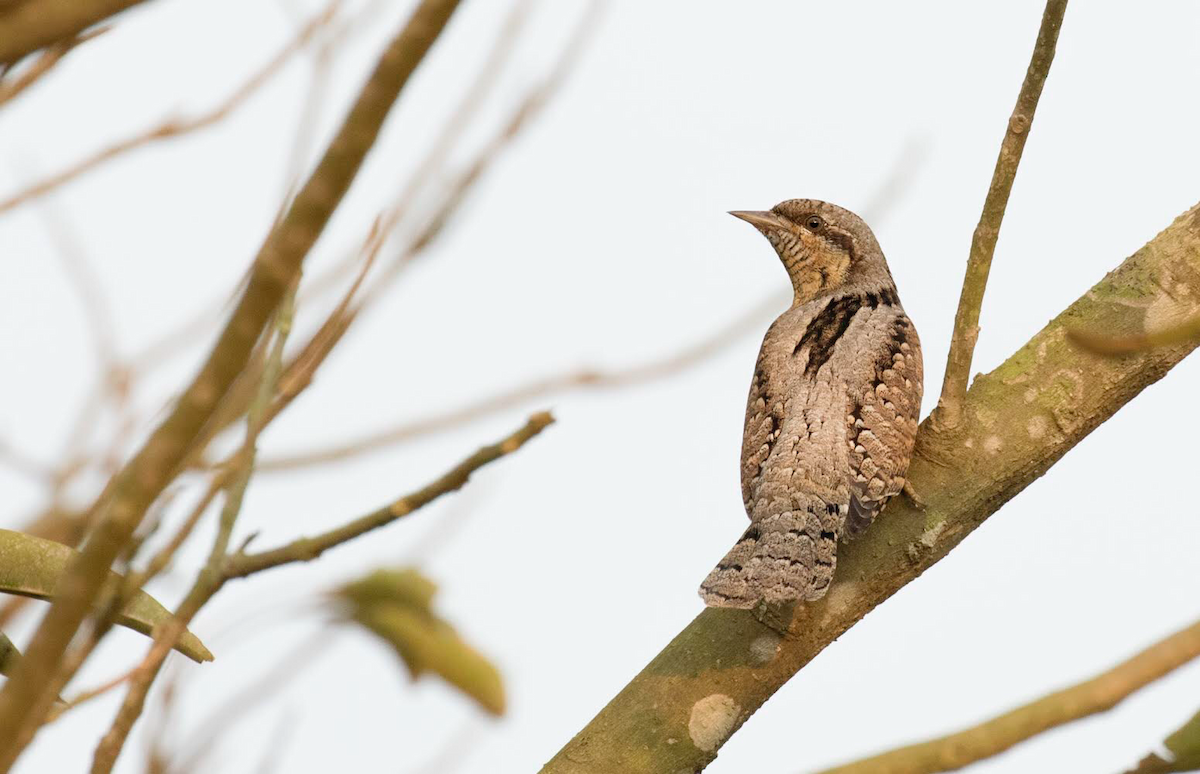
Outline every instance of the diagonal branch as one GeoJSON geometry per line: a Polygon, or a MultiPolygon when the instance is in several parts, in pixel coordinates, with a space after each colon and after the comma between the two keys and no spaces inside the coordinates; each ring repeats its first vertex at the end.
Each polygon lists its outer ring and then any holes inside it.
{"type": "Polygon", "coordinates": [[[1000,507],[1043,473],[1084,437],[1195,349],[1194,342],[1114,360],[1080,352],[1065,340],[1068,327],[1085,324],[1104,329],[1127,330],[1142,324],[1148,305],[1171,302],[1164,288],[1178,289],[1187,298],[1200,298],[1200,208],[1197,204],[1064,311],[996,370],[975,380],[964,401],[961,428],[951,433],[927,419],[922,425],[909,478],[926,503],[923,512],[899,498],[862,538],[840,547],[837,579],[825,599],[799,607],[784,637],[749,611],[711,608],[702,612],[572,740],[542,769],[545,774],[579,774],[699,771],[714,759],[720,746],[797,671],[871,610],[936,563],[1000,507]]]}
{"type": "Polygon", "coordinates": [[[1196,622],[1160,641],[1111,669],[1090,679],[1053,693],[975,726],[943,737],[903,747],[855,762],[825,770],[821,774],[924,774],[955,770],[1000,753],[1019,743],[1051,729],[1111,709],[1131,694],[1200,656],[1200,622],[1196,622]]]}
{"type": "Polygon", "coordinates": [[[968,386],[972,358],[979,331],[980,310],[1002,221],[1037,105],[1049,71],[1068,0],[1048,0],[1029,67],[1004,136],[992,179],[978,224],[974,232],[950,346],[941,394],[935,416],[948,430],[957,427],[962,417],[962,405],[968,386]]]}
{"type": "MultiPolygon", "coordinates": [[[[274,335],[256,395],[249,409],[244,439],[236,463],[232,465],[217,531],[208,558],[172,621],[155,634],[155,642],[147,656],[131,675],[127,692],[114,720],[94,752],[92,774],[110,774],[134,724],[143,711],[146,697],[167,655],[194,615],[221,587],[220,568],[224,562],[236,520],[241,511],[246,490],[252,476],[258,439],[264,426],[263,416],[276,387],[283,361],[283,350],[293,322],[297,277],[275,314],[274,335]]],[[[137,586],[127,585],[126,592],[132,591],[137,586]]]]}
{"type": "Polygon", "coordinates": [[[14,77],[0,81],[0,106],[13,99],[33,85],[50,72],[72,51],[78,46],[107,32],[110,27],[100,27],[59,43],[45,50],[26,68],[14,77]]]}
{"type": "Polygon", "coordinates": [[[105,513],[76,563],[60,582],[58,595],[35,634],[20,668],[0,692],[0,771],[7,771],[30,739],[53,699],[51,676],[99,592],[111,564],[128,541],[152,503],[172,479],[223,396],[244,367],[262,331],[299,272],[302,263],[348,189],[373,144],[394,101],[455,10],[458,0],[424,0],[386,49],[318,165],[285,214],[272,229],[256,257],[242,295],[204,365],[162,423],[116,477],[95,507],[105,513]]]}
{"type": "Polygon", "coordinates": [[[476,470],[506,455],[514,452],[555,421],[548,412],[541,412],[530,417],[524,426],[500,442],[483,447],[428,485],[385,506],[345,524],[314,537],[298,539],[278,548],[252,554],[236,554],[227,561],[223,574],[224,578],[239,578],[289,563],[314,560],[328,550],[408,515],[443,495],[461,488],[476,470]]]}
{"type": "Polygon", "coordinates": [[[1,200],[0,213],[6,212],[40,197],[68,183],[113,159],[138,148],[207,128],[219,122],[239,107],[271,79],[294,54],[303,48],[316,32],[329,23],[338,4],[334,3],[315,17],[265,65],[222,102],[205,113],[190,118],[169,120],[118,142],[93,154],[64,170],[55,173],[1,200]]]}
{"type": "Polygon", "coordinates": [[[260,472],[277,472],[348,459],[387,448],[470,422],[506,409],[574,390],[598,390],[623,388],[667,377],[698,364],[729,347],[751,331],[761,328],[788,302],[772,293],[739,317],[688,348],[658,360],[609,370],[584,368],[534,380],[505,391],[444,412],[382,430],[323,449],[262,460],[260,472]]]}

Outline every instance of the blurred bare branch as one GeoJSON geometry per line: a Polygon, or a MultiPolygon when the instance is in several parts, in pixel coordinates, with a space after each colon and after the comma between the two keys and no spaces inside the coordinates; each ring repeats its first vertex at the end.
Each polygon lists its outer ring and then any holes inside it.
{"type": "MultiPolygon", "coordinates": [[[[458,175],[451,179],[441,196],[439,203],[424,220],[413,236],[382,271],[380,276],[365,294],[361,306],[365,308],[378,300],[406,266],[430,246],[442,232],[449,220],[458,212],[460,204],[501,152],[509,146],[550,101],[577,64],[588,42],[598,29],[599,18],[605,6],[600,0],[593,0],[581,16],[548,75],[528,92],[495,134],[475,155],[473,159],[458,175]]],[[[392,225],[405,211],[407,204],[403,196],[384,221],[392,225]]]]}
{"type": "Polygon", "coordinates": [[[9,2],[0,16],[0,64],[11,64],[42,48],[62,45],[67,41],[85,34],[89,28],[144,0],[27,0],[22,2],[9,2]]]}
{"type": "Polygon", "coordinates": [[[62,171],[53,174],[0,201],[0,213],[8,211],[44,195],[111,160],[131,151],[162,140],[171,139],[209,127],[219,122],[247,101],[250,97],[270,80],[295,53],[303,48],[317,31],[329,23],[339,4],[334,2],[308,24],[265,65],[222,102],[212,109],[195,117],[169,119],[156,126],[127,138],[97,152],[62,171]]]}
{"type": "MultiPolygon", "coordinates": [[[[423,155],[421,164],[398,196],[395,203],[377,217],[368,243],[372,243],[376,252],[384,246],[387,238],[398,226],[439,166],[444,164],[452,142],[459,137],[479,106],[485,101],[487,94],[510,55],[526,19],[529,2],[522,0],[508,17],[466,94],[438,133],[435,145],[423,155]]],[[[171,353],[180,351],[185,343],[205,333],[227,300],[223,299],[206,305],[203,311],[177,329],[167,334],[134,356],[131,361],[140,370],[160,362],[171,353]]],[[[333,287],[352,271],[366,248],[360,246],[346,252],[346,257],[334,266],[305,283],[299,299],[302,304],[333,287]]],[[[311,124],[317,106],[321,100],[321,90],[328,68],[322,65],[334,43],[345,38],[345,30],[327,35],[317,54],[318,59],[300,124],[311,124]]],[[[302,127],[295,141],[293,155],[297,160],[303,157],[308,135],[302,127]]],[[[441,205],[442,210],[458,202],[441,205]]]]}
{"type": "Polygon", "coordinates": [[[282,565],[313,560],[328,550],[408,515],[446,494],[460,489],[476,470],[514,452],[554,422],[553,416],[546,412],[541,412],[530,417],[524,426],[497,443],[483,447],[425,487],[341,526],[310,538],[300,538],[278,548],[251,554],[239,553],[231,556],[225,567],[223,576],[230,579],[244,577],[282,565]]]}
{"type": "MultiPolygon", "coordinates": [[[[146,696],[174,639],[183,633],[186,621],[221,588],[220,569],[225,560],[235,523],[242,507],[245,493],[253,472],[258,438],[265,425],[263,419],[282,370],[284,348],[293,323],[295,291],[300,279],[297,274],[275,315],[273,340],[265,362],[258,390],[249,408],[244,441],[232,464],[224,469],[225,497],[216,534],[206,563],[190,589],[174,620],[163,629],[147,657],[130,678],[129,690],[109,729],[96,749],[93,761],[94,773],[111,770],[135,722],[143,710],[146,696]]],[[[124,590],[127,595],[139,587],[130,583],[124,590]]]]}
{"type": "Polygon", "coordinates": [[[20,667],[0,690],[0,768],[9,768],[28,743],[59,687],[71,676],[60,671],[66,650],[100,592],[102,580],[152,503],[177,474],[199,434],[242,369],[283,296],[298,275],[302,263],[349,188],[398,96],[458,5],[456,0],[424,0],[388,45],[309,180],[261,246],[242,297],[205,362],[172,409],[96,503],[106,512],[78,559],[63,578],[60,592],[35,634],[20,667]]]}
{"type": "Polygon", "coordinates": [[[611,370],[585,368],[535,380],[509,390],[439,414],[435,414],[323,450],[264,459],[258,468],[262,472],[275,472],[345,460],[459,426],[492,414],[574,390],[601,390],[621,388],[649,382],[673,375],[702,362],[727,348],[751,332],[759,329],[777,314],[786,301],[772,293],[768,298],[711,335],[684,350],[644,364],[611,370]]]}
{"type": "Polygon", "coordinates": [[[95,39],[112,28],[106,25],[92,29],[48,48],[36,57],[29,65],[16,75],[0,80],[0,106],[12,100],[44,77],[72,51],[83,43],[95,39]]]}
{"type": "Polygon", "coordinates": [[[187,771],[211,770],[204,767],[205,757],[214,751],[221,736],[249,712],[288,687],[296,676],[332,651],[329,645],[330,631],[326,628],[320,628],[279,659],[274,666],[254,680],[248,682],[197,725],[197,729],[189,735],[187,749],[176,756],[170,766],[170,770],[187,771]]]}
{"type": "Polygon", "coordinates": [[[998,754],[1021,742],[1060,726],[1111,709],[1133,693],[1200,656],[1200,622],[1196,622],[1162,640],[1109,670],[1085,681],[1053,693],[970,728],[939,738],[903,747],[858,761],[824,770],[822,774],[923,774],[955,770],[998,754]]]}
{"type": "Polygon", "coordinates": [[[71,287],[77,296],[84,314],[85,326],[92,338],[93,348],[99,361],[101,373],[116,381],[112,375],[121,370],[116,349],[114,327],[114,316],[110,305],[102,292],[103,285],[94,270],[69,216],[52,201],[41,201],[37,210],[45,225],[45,232],[52,243],[71,287]]]}
{"type": "Polygon", "coordinates": [[[885,219],[904,195],[912,188],[913,183],[926,161],[929,151],[927,140],[914,136],[905,141],[888,174],[871,195],[857,210],[866,222],[875,224],[885,219]]]}
{"type": "Polygon", "coordinates": [[[13,446],[10,442],[0,439],[0,463],[14,471],[31,479],[46,483],[53,480],[55,473],[51,467],[23,453],[13,446]]]}

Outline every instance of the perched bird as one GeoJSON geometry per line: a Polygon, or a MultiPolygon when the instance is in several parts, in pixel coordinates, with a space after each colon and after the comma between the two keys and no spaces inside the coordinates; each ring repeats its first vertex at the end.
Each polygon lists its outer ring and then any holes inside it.
{"type": "Polygon", "coordinates": [[[700,594],[709,606],[751,608],[758,604],[816,600],[825,594],[833,578],[838,540],[861,534],[888,500],[902,490],[915,439],[923,382],[921,351],[916,330],[902,308],[886,260],[871,230],[858,216],[842,208],[816,200],[795,199],[782,202],[768,211],[737,211],[729,213],[750,223],[770,241],[786,268],[794,289],[793,305],[769,327],[759,353],[747,404],[741,464],[742,497],[752,524],[701,585],[700,594]]]}

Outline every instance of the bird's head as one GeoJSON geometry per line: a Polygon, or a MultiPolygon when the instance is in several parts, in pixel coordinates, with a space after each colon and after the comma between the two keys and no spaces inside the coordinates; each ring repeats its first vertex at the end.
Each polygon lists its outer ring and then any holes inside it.
{"type": "Polygon", "coordinates": [[[792,199],[781,202],[767,211],[730,211],[732,215],[750,223],[768,239],[777,252],[787,271],[794,287],[796,306],[818,296],[844,287],[860,285],[867,288],[892,286],[892,280],[882,253],[872,232],[863,220],[853,213],[838,206],[816,200],[792,199]]]}

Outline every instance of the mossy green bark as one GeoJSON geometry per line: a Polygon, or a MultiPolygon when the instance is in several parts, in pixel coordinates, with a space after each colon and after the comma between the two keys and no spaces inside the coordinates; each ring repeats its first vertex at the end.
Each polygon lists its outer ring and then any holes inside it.
{"type": "Polygon", "coordinates": [[[896,498],[863,538],[841,546],[836,580],[824,600],[799,607],[783,637],[748,610],[706,609],[541,770],[546,774],[671,774],[700,771],[715,758],[720,745],[787,680],[863,616],[939,560],[1001,506],[1051,467],[1061,456],[1195,348],[1195,342],[1108,359],[1081,351],[1065,339],[1068,328],[1077,327],[1124,334],[1162,326],[1200,311],[1200,205],[1196,205],[1087,292],[992,373],[978,377],[967,394],[961,424],[951,431],[929,418],[922,425],[908,479],[926,507],[920,512],[905,498],[896,498]]]}

